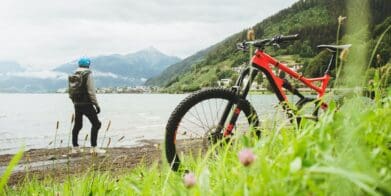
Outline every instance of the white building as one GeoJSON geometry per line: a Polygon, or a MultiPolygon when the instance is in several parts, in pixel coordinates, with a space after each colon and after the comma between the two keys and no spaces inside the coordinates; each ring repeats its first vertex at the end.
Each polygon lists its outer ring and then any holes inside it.
{"type": "Polygon", "coordinates": [[[220,79],[222,80],[218,81],[217,80],[218,86],[223,87],[229,86],[229,84],[230,84],[232,80],[228,78],[224,78],[226,79],[220,79]]]}

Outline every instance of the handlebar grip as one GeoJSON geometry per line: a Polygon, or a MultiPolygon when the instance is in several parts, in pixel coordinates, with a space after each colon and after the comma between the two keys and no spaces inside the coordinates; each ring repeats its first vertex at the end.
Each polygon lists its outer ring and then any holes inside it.
{"type": "Polygon", "coordinates": [[[300,39],[299,34],[297,34],[293,35],[281,36],[279,38],[279,41],[283,41],[281,42],[286,41],[292,41],[300,39]]]}
{"type": "Polygon", "coordinates": [[[263,39],[261,40],[256,40],[252,42],[253,46],[258,47],[263,47],[263,46],[271,41],[271,39],[263,39]]]}

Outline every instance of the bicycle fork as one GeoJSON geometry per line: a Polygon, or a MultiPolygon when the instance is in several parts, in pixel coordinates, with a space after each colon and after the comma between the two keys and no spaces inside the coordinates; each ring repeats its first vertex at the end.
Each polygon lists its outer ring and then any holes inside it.
{"type": "Polygon", "coordinates": [[[234,87],[231,90],[239,96],[239,101],[236,105],[231,101],[228,103],[219,122],[218,126],[215,132],[217,134],[221,133],[223,128],[224,128],[223,135],[225,137],[227,137],[231,135],[241,111],[241,100],[245,100],[251,87],[253,81],[257,75],[259,71],[251,67],[249,67],[243,71],[242,72],[240,76],[237,80],[234,87]],[[248,80],[245,85],[243,89],[241,87],[242,83],[243,83],[246,76],[249,76],[248,80]],[[230,119],[229,122],[225,128],[224,126],[227,121],[227,119],[230,115],[230,119]],[[232,110],[233,106],[235,108],[232,110]]]}

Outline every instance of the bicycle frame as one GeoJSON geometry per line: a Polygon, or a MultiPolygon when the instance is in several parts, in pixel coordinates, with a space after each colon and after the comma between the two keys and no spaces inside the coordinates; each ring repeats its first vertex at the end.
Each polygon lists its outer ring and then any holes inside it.
{"type": "MultiPolygon", "coordinates": [[[[327,68],[325,73],[322,77],[314,78],[307,78],[294,71],[287,66],[281,63],[264,52],[263,50],[257,49],[251,61],[252,65],[256,70],[246,70],[242,72],[236,84],[238,87],[242,83],[245,76],[249,74],[249,79],[247,83],[243,89],[242,94],[240,94],[240,89],[235,89],[241,97],[241,98],[245,99],[250,89],[252,83],[260,70],[264,74],[265,74],[275,93],[281,104],[283,104],[283,107],[287,112],[290,118],[293,114],[289,112],[291,109],[284,103],[288,103],[289,101],[283,88],[284,80],[273,73],[272,66],[286,73],[292,77],[302,82],[306,86],[316,91],[318,95],[316,100],[320,100],[325,94],[328,83],[331,78],[329,72],[331,66],[335,60],[335,54],[332,55],[330,62],[327,68]],[[322,82],[320,86],[315,85],[314,82],[318,82],[318,81],[322,82]]],[[[225,137],[230,135],[235,125],[237,119],[241,111],[239,107],[236,106],[233,114],[228,125],[225,129],[223,134],[225,137]]],[[[219,123],[219,127],[223,127],[224,123],[230,112],[233,104],[229,102],[219,123]]],[[[327,108],[327,104],[321,102],[320,106],[323,110],[327,108]]],[[[220,131],[218,128],[216,131],[220,131]]]]}
{"type": "Polygon", "coordinates": [[[264,73],[268,79],[270,83],[274,89],[277,96],[280,102],[288,102],[286,94],[282,88],[284,81],[279,77],[274,74],[270,65],[274,66],[279,69],[302,82],[303,84],[317,92],[318,96],[317,98],[319,99],[324,96],[329,80],[331,78],[327,70],[324,76],[316,78],[307,78],[292,70],[288,67],[278,61],[267,54],[262,50],[257,50],[254,55],[252,59],[252,65],[264,73]],[[321,86],[317,86],[313,83],[318,81],[321,81],[321,86]]]}

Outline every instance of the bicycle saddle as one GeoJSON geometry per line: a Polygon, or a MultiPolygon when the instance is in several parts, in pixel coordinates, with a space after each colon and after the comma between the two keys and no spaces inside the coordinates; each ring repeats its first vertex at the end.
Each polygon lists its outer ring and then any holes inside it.
{"type": "Polygon", "coordinates": [[[347,44],[345,45],[319,45],[316,47],[320,49],[324,48],[327,49],[332,52],[336,52],[337,50],[341,50],[350,48],[351,46],[351,44],[347,44]]]}

